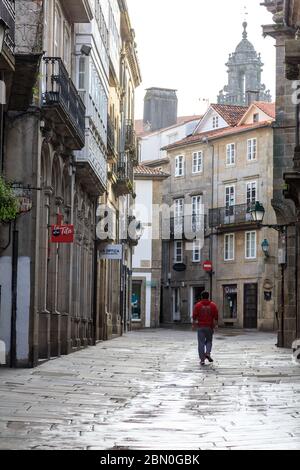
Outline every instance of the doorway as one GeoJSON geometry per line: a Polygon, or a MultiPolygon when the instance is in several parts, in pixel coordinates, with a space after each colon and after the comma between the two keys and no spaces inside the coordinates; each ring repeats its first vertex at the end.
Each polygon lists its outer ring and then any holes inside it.
{"type": "Polygon", "coordinates": [[[201,295],[205,290],[205,286],[193,286],[192,288],[191,286],[190,301],[190,315],[192,320],[193,311],[196,304],[198,302],[201,300],[201,295]]]}
{"type": "Polygon", "coordinates": [[[258,325],[258,285],[253,283],[254,284],[245,284],[244,287],[244,329],[257,329],[258,325]]]}
{"type": "Polygon", "coordinates": [[[173,291],[173,320],[174,322],[178,322],[181,320],[180,303],[180,289],[178,288],[174,288],[173,291]]]}

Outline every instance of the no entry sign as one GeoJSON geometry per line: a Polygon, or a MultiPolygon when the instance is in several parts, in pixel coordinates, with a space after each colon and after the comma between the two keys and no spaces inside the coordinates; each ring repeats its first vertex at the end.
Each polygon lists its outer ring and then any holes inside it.
{"type": "Polygon", "coordinates": [[[74,225],[52,225],[51,228],[51,242],[54,243],[73,243],[74,241],[74,225]]]}
{"type": "Polygon", "coordinates": [[[208,272],[212,272],[213,268],[213,266],[211,261],[207,261],[203,263],[203,267],[204,271],[208,272]]]}

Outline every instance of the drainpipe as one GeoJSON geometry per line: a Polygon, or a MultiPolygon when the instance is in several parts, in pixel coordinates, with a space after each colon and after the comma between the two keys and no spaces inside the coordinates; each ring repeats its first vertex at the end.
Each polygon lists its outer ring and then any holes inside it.
{"type": "Polygon", "coordinates": [[[17,298],[18,264],[18,255],[19,237],[19,233],[16,226],[16,221],[15,219],[13,228],[12,249],[12,272],[11,295],[12,299],[11,316],[11,337],[10,360],[10,367],[14,369],[17,365],[17,335],[16,331],[17,315],[17,298]]]}
{"type": "Polygon", "coordinates": [[[93,265],[94,263],[93,269],[94,273],[93,292],[93,336],[92,341],[93,339],[93,345],[96,346],[97,342],[97,317],[98,303],[97,305],[98,297],[98,290],[97,292],[98,284],[98,247],[96,231],[97,211],[97,199],[95,202],[95,218],[94,245],[94,254],[93,265]]]}
{"type": "Polygon", "coordinates": [[[290,0],[285,0],[284,3],[284,23],[286,27],[290,27],[289,21],[290,5],[290,0]]]}

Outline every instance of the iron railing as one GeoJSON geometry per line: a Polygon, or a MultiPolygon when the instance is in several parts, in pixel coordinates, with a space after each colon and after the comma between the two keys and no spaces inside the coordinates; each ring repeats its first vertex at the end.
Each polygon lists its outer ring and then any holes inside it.
{"type": "Polygon", "coordinates": [[[45,91],[43,94],[43,105],[50,106],[61,105],[82,140],[85,141],[85,117],[86,111],[85,106],[80,96],[63,63],[61,58],[53,57],[44,57],[45,71],[45,91]]]}
{"type": "Polygon", "coordinates": [[[107,121],[107,142],[109,150],[113,153],[115,152],[116,148],[115,129],[111,119],[109,115],[108,114],[107,121]]]}
{"type": "Polygon", "coordinates": [[[126,120],[126,128],[125,141],[126,149],[131,149],[135,146],[136,142],[136,137],[134,129],[134,125],[132,120],[126,120]]]}
{"type": "Polygon", "coordinates": [[[252,218],[250,213],[251,205],[247,204],[241,204],[239,205],[235,205],[221,208],[213,209],[209,210],[209,227],[212,228],[229,225],[235,225],[253,222],[254,223],[252,218]]]}
{"type": "Polygon", "coordinates": [[[133,166],[132,162],[131,161],[126,154],[122,154],[124,155],[121,155],[119,160],[117,164],[114,165],[114,171],[117,176],[118,181],[121,182],[125,182],[127,181],[133,184],[134,177],[133,166]]]}
{"type": "Polygon", "coordinates": [[[0,17],[6,24],[9,29],[7,31],[5,36],[4,41],[8,48],[13,52],[15,44],[15,0],[0,0],[0,17]]]}

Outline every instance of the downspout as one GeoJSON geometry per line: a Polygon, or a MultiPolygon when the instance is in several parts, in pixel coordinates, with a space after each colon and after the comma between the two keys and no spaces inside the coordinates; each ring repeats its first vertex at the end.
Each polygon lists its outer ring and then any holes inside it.
{"type": "Polygon", "coordinates": [[[284,0],[284,23],[286,27],[290,27],[289,19],[290,7],[290,0],[284,0]]]}
{"type": "Polygon", "coordinates": [[[93,295],[93,336],[92,341],[93,339],[93,345],[96,346],[97,342],[97,325],[98,297],[98,247],[96,231],[97,227],[96,225],[97,217],[97,201],[96,199],[95,206],[95,218],[94,245],[94,255],[93,264],[94,264],[93,268],[94,272],[93,295]]]}
{"type": "Polygon", "coordinates": [[[10,367],[13,368],[17,367],[17,334],[16,330],[17,318],[17,295],[18,273],[18,255],[19,237],[19,233],[17,229],[17,223],[15,219],[13,229],[12,252],[12,267],[11,290],[11,296],[12,300],[11,311],[11,334],[10,357],[10,367]]]}

